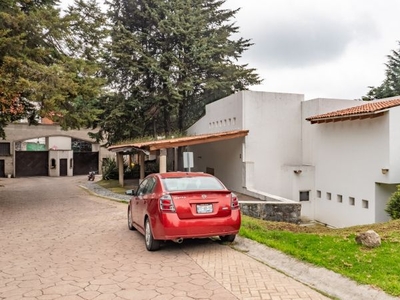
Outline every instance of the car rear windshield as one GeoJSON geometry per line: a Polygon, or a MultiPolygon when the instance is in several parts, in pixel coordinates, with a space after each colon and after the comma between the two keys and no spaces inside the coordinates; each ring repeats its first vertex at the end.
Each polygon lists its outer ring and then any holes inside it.
{"type": "Polygon", "coordinates": [[[212,177],[174,177],[172,178],[166,178],[162,179],[163,185],[167,191],[180,191],[201,190],[225,190],[225,188],[216,178],[212,177]]]}

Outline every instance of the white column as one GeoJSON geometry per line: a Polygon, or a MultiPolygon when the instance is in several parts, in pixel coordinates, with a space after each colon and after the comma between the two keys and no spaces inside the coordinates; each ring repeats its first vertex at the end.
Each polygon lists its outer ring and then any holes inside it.
{"type": "Polygon", "coordinates": [[[167,152],[165,148],[161,149],[160,149],[159,166],[159,172],[161,173],[165,173],[167,169],[166,166],[167,158],[166,160],[167,154],[167,152]]]}

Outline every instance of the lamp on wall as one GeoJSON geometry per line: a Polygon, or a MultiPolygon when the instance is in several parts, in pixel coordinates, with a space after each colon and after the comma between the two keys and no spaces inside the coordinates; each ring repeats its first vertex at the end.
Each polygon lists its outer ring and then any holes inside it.
{"type": "Polygon", "coordinates": [[[388,168],[382,168],[381,170],[382,174],[387,174],[389,170],[388,168]]]}
{"type": "Polygon", "coordinates": [[[302,170],[298,169],[300,170],[294,170],[293,172],[296,174],[301,174],[302,172],[302,170]]]}

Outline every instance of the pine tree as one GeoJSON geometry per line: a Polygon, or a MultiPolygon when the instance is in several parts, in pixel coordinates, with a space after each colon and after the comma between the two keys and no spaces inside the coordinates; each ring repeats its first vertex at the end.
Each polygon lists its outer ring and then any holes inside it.
{"type": "MultiPolygon", "coordinates": [[[[4,138],[4,128],[8,123],[25,118],[29,120],[31,124],[35,124],[38,116],[51,118],[58,123],[65,129],[91,125],[96,120],[96,116],[101,112],[95,107],[102,83],[98,78],[100,68],[89,55],[81,55],[90,53],[77,52],[77,39],[82,39],[89,36],[89,31],[82,25],[87,25],[88,21],[76,12],[83,12],[83,2],[78,3],[79,8],[74,12],[61,16],[57,0],[37,0],[33,1],[15,0],[6,0],[0,2],[0,103],[2,104],[0,114],[0,135],[4,138]],[[79,27],[82,31],[72,31],[79,27]]],[[[95,15],[97,5],[91,4],[91,15],[95,15]]],[[[87,43],[94,42],[88,39],[87,43]]]]}
{"type": "Polygon", "coordinates": [[[225,1],[207,0],[109,0],[109,16],[112,24],[111,35],[105,72],[108,82],[114,93],[104,102],[105,116],[100,124],[102,133],[108,133],[109,143],[145,135],[167,135],[172,132],[184,130],[202,115],[206,104],[260,82],[254,70],[238,63],[241,54],[251,46],[250,40],[240,38],[235,40],[231,37],[239,31],[231,20],[238,11],[221,8],[225,1]]]}
{"type": "MultiPolygon", "coordinates": [[[[367,95],[363,97],[363,100],[367,101],[375,99],[380,99],[400,95],[400,48],[396,51],[392,49],[392,54],[387,56],[389,61],[385,64],[386,66],[386,77],[380,86],[376,87],[370,87],[370,90],[367,95]]],[[[400,46],[400,41],[398,45],[400,46]]]]}

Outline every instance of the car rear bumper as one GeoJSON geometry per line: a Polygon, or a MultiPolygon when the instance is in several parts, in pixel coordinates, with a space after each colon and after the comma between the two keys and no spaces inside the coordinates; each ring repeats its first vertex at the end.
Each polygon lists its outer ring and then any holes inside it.
{"type": "Polygon", "coordinates": [[[200,238],[216,236],[231,235],[236,234],[239,232],[241,221],[240,210],[233,211],[230,217],[206,219],[208,218],[200,219],[180,220],[176,214],[162,214],[159,224],[153,224],[153,234],[155,239],[160,240],[173,240],[181,238],[200,238]]]}

